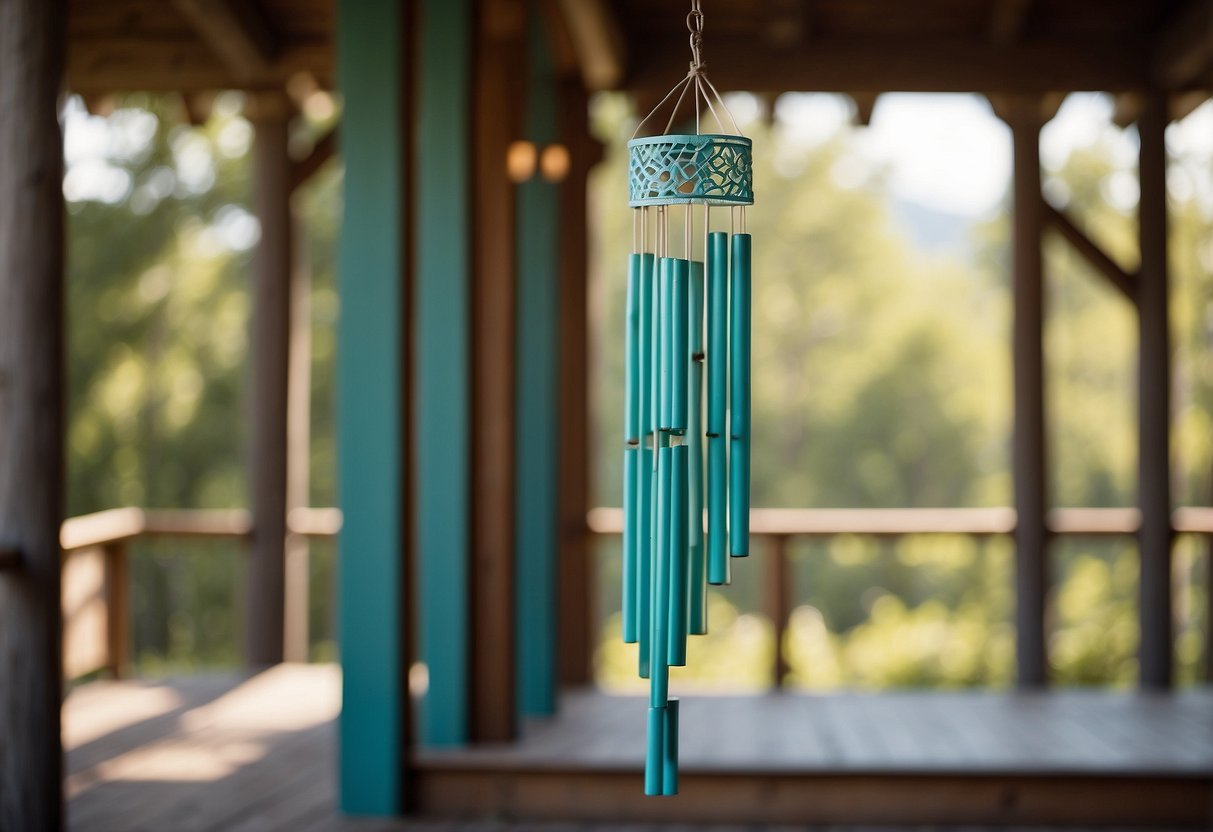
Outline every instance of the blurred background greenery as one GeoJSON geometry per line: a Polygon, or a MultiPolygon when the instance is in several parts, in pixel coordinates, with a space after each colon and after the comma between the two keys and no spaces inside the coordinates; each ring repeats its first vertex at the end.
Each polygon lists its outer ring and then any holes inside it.
{"type": "MultiPolygon", "coordinates": [[[[887,169],[858,163],[864,131],[845,120],[805,141],[803,125],[735,98],[755,147],[758,206],[749,217],[755,245],[753,498],[755,506],[975,507],[1011,504],[1009,227],[1005,209],[961,216],[904,203],[891,193],[887,169]]],[[[220,95],[206,124],[190,127],[172,98],[125,97],[107,120],[89,116],[77,101],[68,105],[69,295],[70,337],[69,515],[118,506],[208,508],[245,506],[248,268],[258,229],[250,212],[249,149],[252,135],[236,94],[220,95]]],[[[1011,541],[925,535],[887,543],[845,535],[828,541],[798,541],[790,549],[796,608],[784,643],[793,685],[806,688],[1007,685],[1013,676],[1011,541]]],[[[1135,323],[1127,304],[1058,239],[1046,243],[1048,415],[1052,501],[1057,506],[1132,506],[1135,487],[1135,323]]],[[[1209,504],[1213,452],[1213,208],[1189,179],[1213,179],[1209,152],[1177,144],[1171,148],[1176,503],[1209,504]]],[[[137,669],[145,675],[238,664],[241,558],[237,544],[144,540],[132,552],[137,669]]],[[[601,96],[592,114],[607,157],[592,176],[591,352],[593,501],[606,507],[619,503],[623,296],[620,269],[630,238],[623,143],[636,118],[623,97],[601,96]]],[[[1053,544],[1049,632],[1054,676],[1062,684],[1129,685],[1136,678],[1136,551],[1131,542],[1064,539],[1053,544]]],[[[295,196],[305,226],[313,281],[311,504],[334,505],[334,329],[338,313],[333,271],[340,213],[340,165],[330,164],[295,196]]],[[[1126,135],[1107,124],[1061,159],[1046,158],[1045,190],[1128,267],[1136,260],[1133,159],[1122,152],[1126,135]]],[[[769,686],[775,628],[758,612],[762,549],[734,568],[735,584],[710,596],[711,635],[692,641],[689,668],[676,673],[680,685],[754,691],[769,686]]],[[[1178,673],[1185,684],[1199,677],[1207,613],[1204,542],[1182,537],[1176,545],[1178,673]]],[[[618,642],[618,540],[597,540],[600,684],[615,690],[636,686],[634,650],[618,642]]],[[[333,548],[320,541],[312,548],[312,658],[333,658],[333,548]]],[[[321,110],[302,120],[293,139],[306,145],[336,116],[321,110]]]]}

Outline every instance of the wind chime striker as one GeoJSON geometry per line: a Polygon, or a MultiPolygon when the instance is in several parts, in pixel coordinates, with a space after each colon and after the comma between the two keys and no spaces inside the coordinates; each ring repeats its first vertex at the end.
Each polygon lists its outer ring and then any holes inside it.
{"type": "Polygon", "coordinates": [[[685,666],[687,637],[707,633],[706,586],[730,583],[730,558],[749,555],[751,237],[746,231],[746,206],[753,205],[751,140],[741,135],[723,100],[707,76],[701,55],[704,18],[700,0],[693,0],[687,20],[692,57],[688,73],[641,122],[629,143],[629,203],[633,210],[633,249],[628,260],[625,354],[626,365],[622,614],[624,643],[639,643],[639,675],[651,681],[644,791],[651,796],[678,793],[678,700],[669,696],[669,666],[685,666]],[[663,134],[637,138],[645,124],[673,98],[674,103],[663,134]],[[670,133],[689,95],[694,107],[695,134],[670,133]],[[700,132],[702,119],[711,118],[719,132],[700,132]]]}

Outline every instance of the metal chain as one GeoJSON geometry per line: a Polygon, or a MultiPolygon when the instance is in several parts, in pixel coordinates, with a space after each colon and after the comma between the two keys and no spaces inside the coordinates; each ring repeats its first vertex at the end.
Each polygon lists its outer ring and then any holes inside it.
{"type": "Polygon", "coordinates": [[[687,27],[690,32],[689,41],[692,54],[692,59],[690,63],[690,74],[695,75],[700,74],[704,66],[701,54],[702,40],[702,35],[704,28],[704,16],[701,6],[701,0],[691,0],[691,10],[687,17],[687,27]]]}

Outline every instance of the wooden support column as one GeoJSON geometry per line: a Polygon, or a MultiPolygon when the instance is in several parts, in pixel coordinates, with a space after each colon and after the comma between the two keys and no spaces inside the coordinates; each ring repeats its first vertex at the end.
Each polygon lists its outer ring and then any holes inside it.
{"type": "Polygon", "coordinates": [[[561,139],[569,150],[570,170],[562,188],[560,216],[560,428],[561,432],[559,478],[560,547],[558,567],[558,679],[563,686],[579,686],[591,683],[597,635],[595,606],[593,602],[590,540],[586,523],[590,481],[588,371],[588,242],[587,187],[590,168],[600,159],[601,149],[588,134],[588,99],[579,80],[569,79],[561,84],[561,139]]]}
{"type": "MultiPolygon", "coordinates": [[[[310,506],[311,338],[311,298],[312,278],[308,235],[298,222],[293,222],[292,240],[293,258],[289,305],[290,309],[287,406],[287,453],[285,507],[287,512],[310,506]]],[[[308,535],[289,531],[289,522],[284,544],[284,628],[283,651],[285,661],[307,662],[310,654],[310,543],[308,535]]]]}
{"type": "Polygon", "coordinates": [[[1140,563],[1140,684],[1145,689],[1167,689],[1172,685],[1173,639],[1171,575],[1172,559],[1169,426],[1170,420],[1170,352],[1168,328],[1168,292],[1166,162],[1164,133],[1167,122],[1166,94],[1158,90],[1147,94],[1138,123],[1140,142],[1139,171],[1140,182],[1139,227],[1141,266],[1136,286],[1139,312],[1139,504],[1142,520],[1138,538],[1140,563]]]}
{"type": "Polygon", "coordinates": [[[558,619],[558,476],[561,432],[558,399],[560,340],[559,222],[560,206],[551,147],[558,134],[558,98],[550,48],[537,15],[532,15],[528,28],[524,136],[540,150],[540,164],[532,176],[517,187],[517,274],[515,474],[515,591],[517,691],[519,713],[528,716],[549,716],[556,711],[558,619]]]}
{"type": "Polygon", "coordinates": [[[514,570],[515,547],[514,490],[516,289],[515,188],[507,174],[506,160],[510,144],[520,137],[521,87],[525,64],[527,5],[523,0],[480,0],[475,18],[477,23],[473,93],[473,184],[473,357],[471,607],[470,739],[487,743],[514,739],[516,728],[514,570]]]}
{"type": "Polygon", "coordinates": [[[59,536],[63,505],[64,228],[62,138],[58,120],[58,102],[63,76],[66,8],[63,0],[1,0],[0,5],[0,549],[14,553],[13,563],[0,571],[0,830],[60,830],[63,826],[60,726],[61,680],[61,584],[59,536]]]}
{"type": "Polygon", "coordinates": [[[1044,297],[1043,292],[1042,238],[1044,224],[1039,155],[1040,105],[1035,99],[1027,98],[1008,103],[1006,116],[1013,134],[1013,366],[1014,412],[1013,458],[1016,523],[1015,613],[1018,685],[1022,688],[1043,687],[1047,682],[1045,601],[1048,583],[1046,510],[1047,504],[1043,344],[1044,297]]]}
{"type": "Polygon", "coordinates": [[[789,549],[790,538],[786,535],[775,535],[770,538],[770,547],[767,551],[768,562],[764,566],[764,606],[773,628],[774,646],[772,673],[772,689],[777,691],[783,688],[791,669],[784,650],[784,643],[791,616],[793,583],[789,549]]]}
{"type": "Polygon", "coordinates": [[[253,543],[248,573],[246,607],[246,659],[251,666],[258,666],[282,662],[284,654],[284,593],[288,438],[288,392],[291,302],[290,295],[292,249],[290,199],[291,165],[288,150],[289,101],[283,92],[251,93],[249,114],[255,130],[253,152],[254,199],[261,232],[255,260],[252,323],[252,392],[251,491],[253,519],[253,543]]]}
{"type": "Polygon", "coordinates": [[[342,667],[342,712],[339,723],[339,808],[350,814],[398,815],[405,809],[410,736],[410,702],[407,683],[410,632],[408,571],[407,412],[409,320],[408,313],[408,178],[411,120],[408,71],[416,30],[407,14],[412,5],[390,0],[337,0],[337,58],[343,105],[342,140],[345,152],[344,201],[338,287],[342,311],[338,341],[338,474],[343,523],[339,541],[339,632],[342,667]]]}

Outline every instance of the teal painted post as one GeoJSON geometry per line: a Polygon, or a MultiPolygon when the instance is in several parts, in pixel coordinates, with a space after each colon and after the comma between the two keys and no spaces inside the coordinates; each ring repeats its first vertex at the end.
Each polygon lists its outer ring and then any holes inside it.
{"type": "MultiPolygon", "coordinates": [[[[545,716],[555,712],[557,613],[556,585],[558,513],[558,438],[560,434],[558,389],[559,327],[558,242],[559,186],[535,177],[519,186],[517,197],[518,231],[515,426],[516,461],[515,474],[515,632],[517,701],[520,714],[545,716]]],[[[540,19],[533,18],[529,36],[530,72],[525,119],[526,136],[541,148],[557,136],[557,89],[540,19]]]]}
{"type": "Polygon", "coordinates": [[[416,185],[417,202],[423,208],[416,215],[415,411],[416,509],[419,658],[427,664],[429,684],[418,719],[421,743],[436,746],[463,744],[468,739],[468,700],[470,464],[470,207],[469,200],[470,0],[425,0],[420,17],[416,185]]]}
{"type": "Polygon", "coordinates": [[[344,704],[339,725],[339,806],[346,813],[390,815],[403,811],[409,699],[405,683],[406,625],[405,545],[404,350],[406,327],[403,234],[406,222],[405,183],[407,55],[411,39],[404,24],[403,5],[392,0],[338,0],[338,71],[344,104],[342,139],[346,166],[339,280],[341,307],[338,354],[338,442],[340,499],[345,521],[340,535],[339,632],[344,704]]]}

